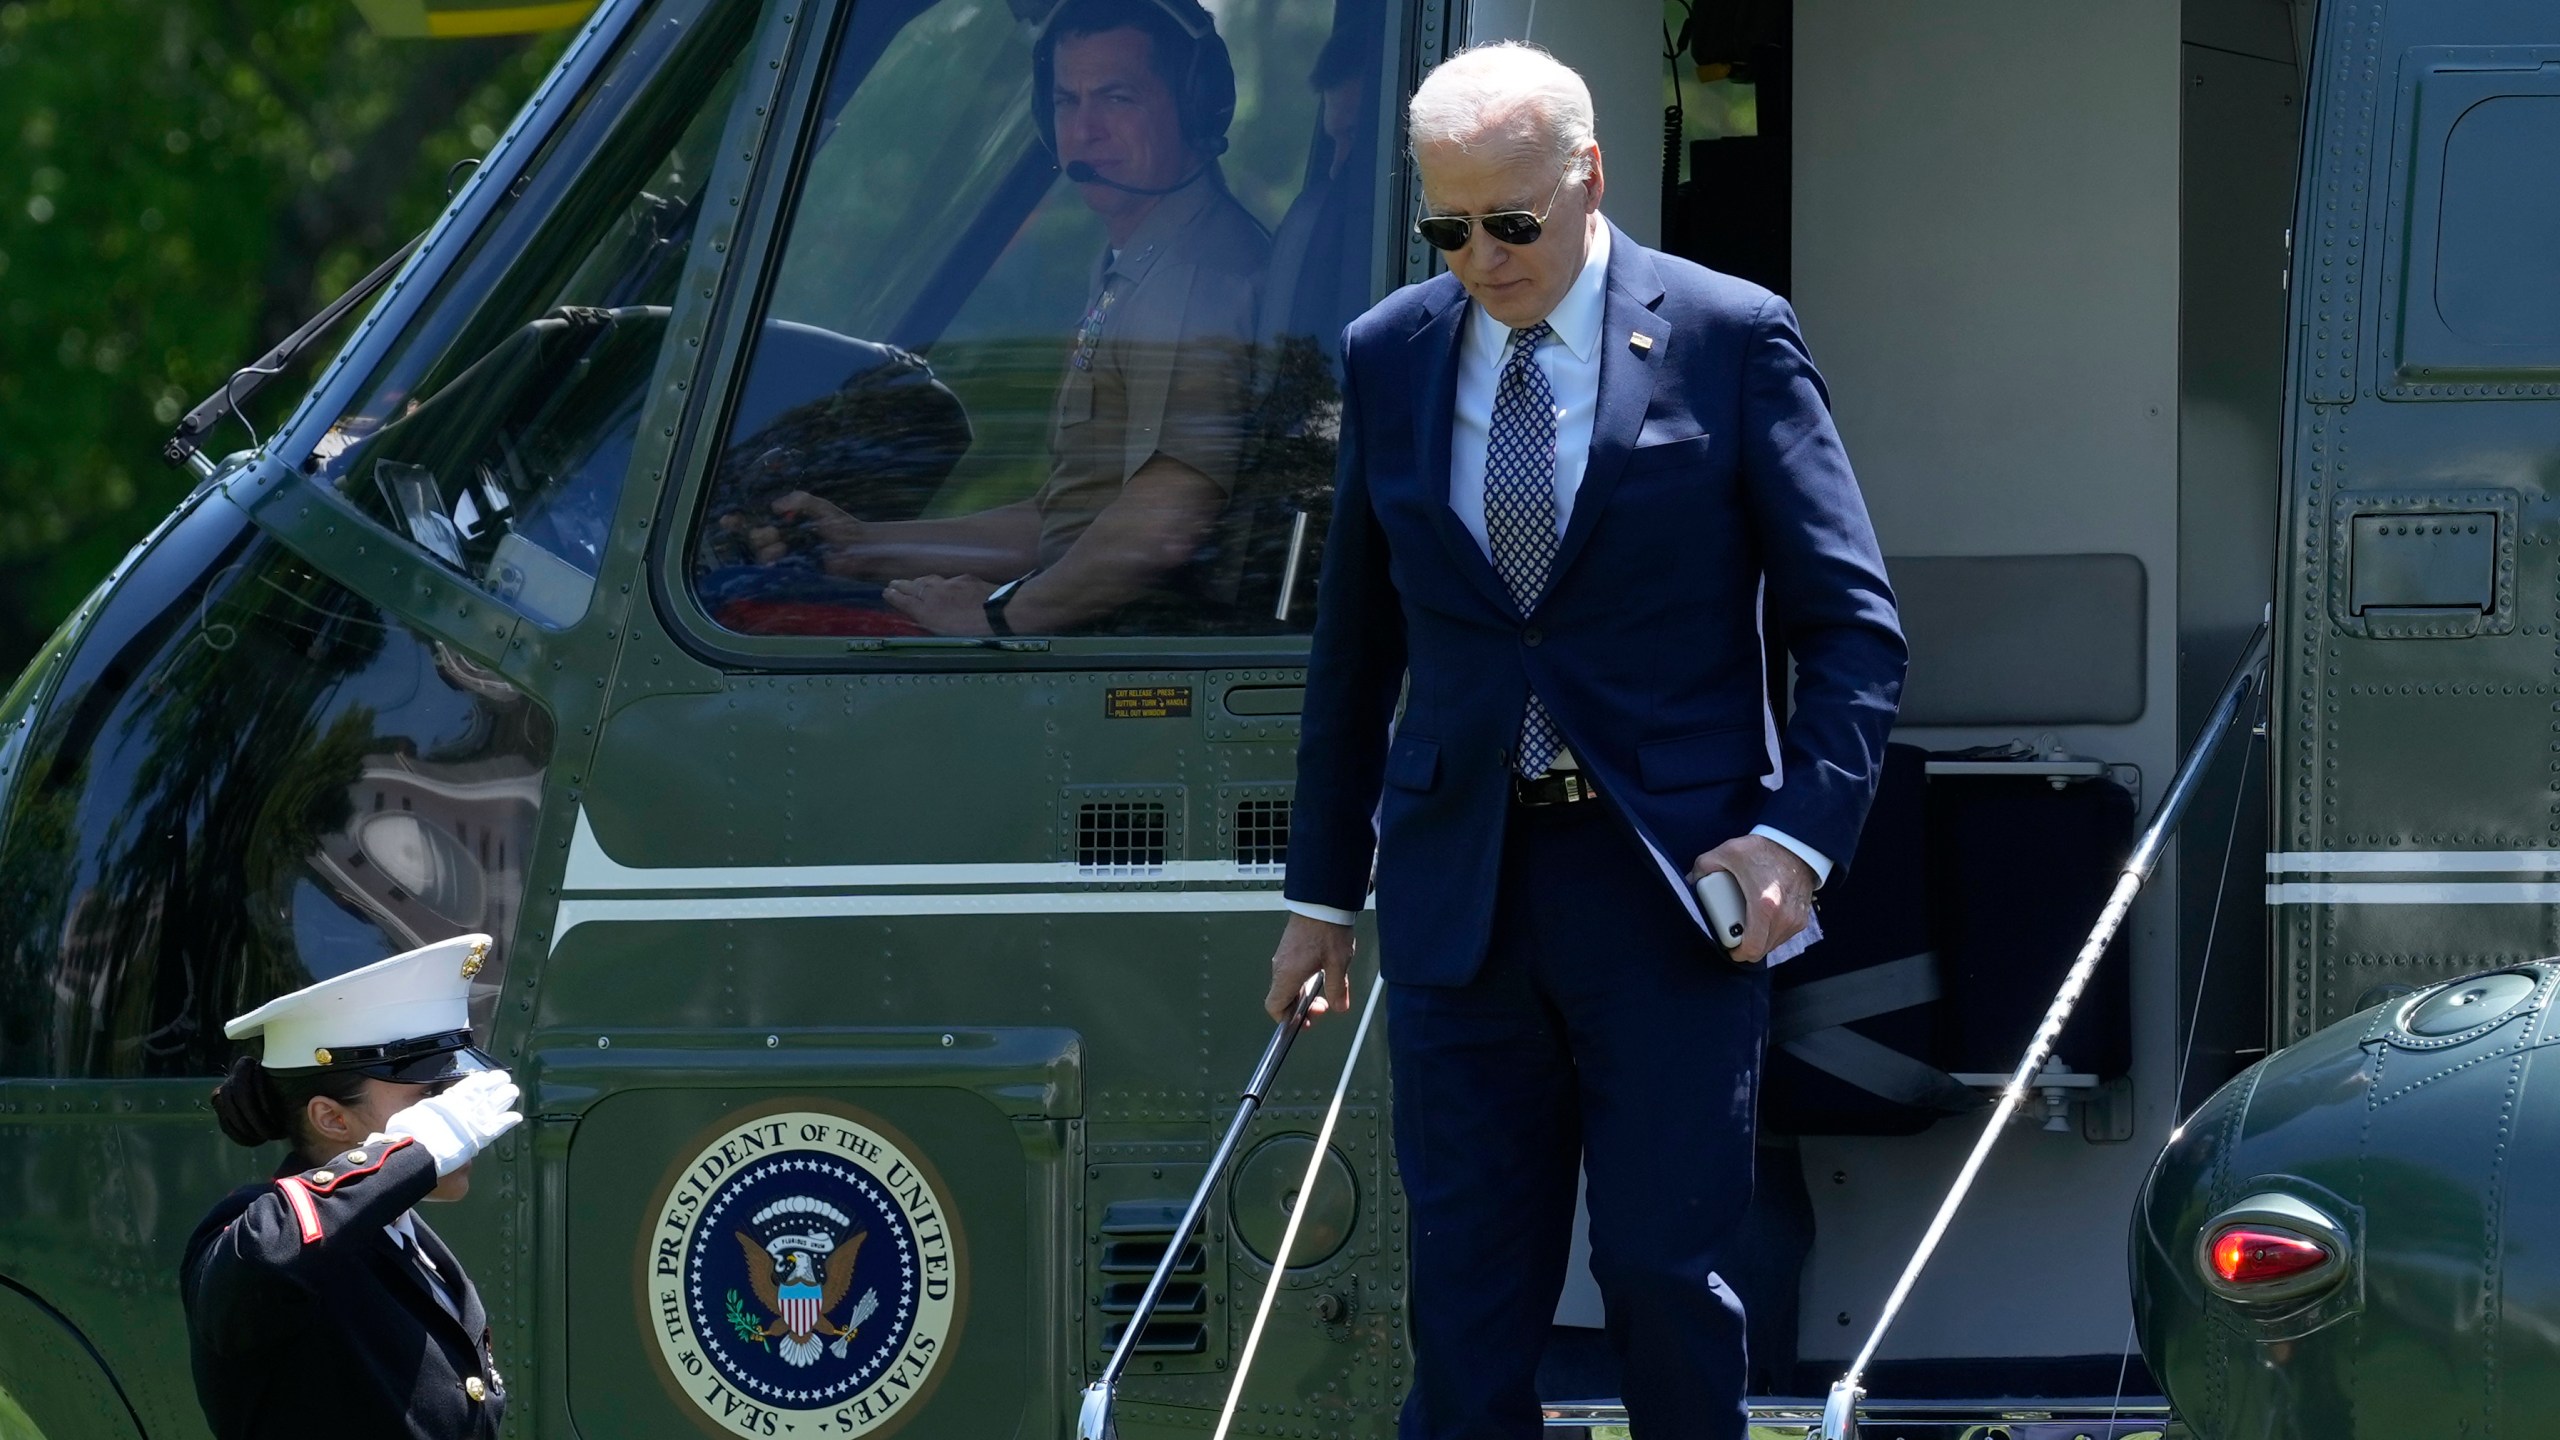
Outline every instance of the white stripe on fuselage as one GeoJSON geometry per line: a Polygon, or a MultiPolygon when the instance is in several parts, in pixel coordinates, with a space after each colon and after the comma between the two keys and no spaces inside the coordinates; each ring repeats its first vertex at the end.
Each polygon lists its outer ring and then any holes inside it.
{"type": "Polygon", "coordinates": [[[2560,904],[2560,883],[2368,882],[2292,882],[2267,885],[2265,902],[2271,905],[2414,905],[2459,906],[2560,904]]]}
{"type": "Polygon", "coordinates": [[[2443,876],[2535,874],[2560,877],[2560,851],[2524,850],[2355,850],[2266,853],[2266,870],[2270,877],[2293,875],[2401,877],[2388,879],[2269,881],[2264,894],[2269,905],[2411,905],[2462,906],[2560,904],[2560,883],[2549,881],[2490,881],[2446,880],[2443,876]]]}
{"type": "Polygon", "coordinates": [[[1072,862],[900,863],[841,865],[756,865],[705,867],[633,867],[614,860],[602,847],[584,810],[579,810],[562,888],[568,892],[877,889],[1013,886],[1089,887],[1143,881],[1200,883],[1280,879],[1280,867],[1225,861],[1169,861],[1149,866],[1082,866],[1072,862]]]}
{"type": "Polygon", "coordinates": [[[2268,874],[2445,874],[2545,873],[2560,874],[2560,851],[2469,851],[2363,850],[2355,851],[2271,852],[2265,857],[2268,874]]]}
{"type": "Polygon", "coordinates": [[[579,924],[602,921],[748,920],[810,918],[1155,913],[1281,912],[1285,909],[1280,891],[1191,891],[995,892],[936,894],[737,895],[640,899],[561,900],[552,945],[579,924]]]}
{"type": "Polygon", "coordinates": [[[1024,862],[642,867],[625,865],[605,851],[582,807],[576,816],[551,947],[581,924],[610,921],[643,922],[911,916],[1275,912],[1283,910],[1279,867],[1226,861],[1172,861],[1150,866],[1081,866],[1071,862],[1024,862]],[[1260,881],[1270,888],[1131,889],[1132,884],[1233,885],[1260,881]]]}

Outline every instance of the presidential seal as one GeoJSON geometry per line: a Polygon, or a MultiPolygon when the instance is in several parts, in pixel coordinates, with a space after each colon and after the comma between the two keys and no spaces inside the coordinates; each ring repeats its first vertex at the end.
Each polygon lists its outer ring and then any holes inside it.
{"type": "Polygon", "coordinates": [[[890,1139],[854,1119],[828,1112],[793,1111],[746,1118],[725,1129],[680,1172],[659,1205],[643,1275],[658,1347],[675,1383],[719,1429],[750,1436],[802,1433],[863,1436],[903,1416],[946,1353],[955,1307],[955,1240],[946,1205],[919,1164],[890,1139]]]}

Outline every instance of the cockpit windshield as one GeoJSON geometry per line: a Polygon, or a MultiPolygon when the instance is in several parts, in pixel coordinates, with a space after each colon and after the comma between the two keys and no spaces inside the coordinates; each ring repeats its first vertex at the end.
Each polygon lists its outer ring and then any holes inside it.
{"type": "Polygon", "coordinates": [[[1286,634],[1311,622],[1314,560],[1332,484],[1339,330],[1392,285],[1401,255],[1385,224],[1401,35],[1385,0],[866,0],[835,45],[818,135],[806,161],[688,557],[695,596],[718,625],[743,634],[1286,634]]]}

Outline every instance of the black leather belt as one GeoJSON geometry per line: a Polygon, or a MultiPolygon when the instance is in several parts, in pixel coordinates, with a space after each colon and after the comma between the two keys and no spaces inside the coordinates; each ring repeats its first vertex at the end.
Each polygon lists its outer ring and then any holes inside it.
{"type": "Polygon", "coordinates": [[[1513,776],[1514,801],[1519,805],[1533,807],[1573,804],[1598,798],[1599,792],[1588,774],[1580,771],[1553,771],[1536,778],[1513,776]]]}

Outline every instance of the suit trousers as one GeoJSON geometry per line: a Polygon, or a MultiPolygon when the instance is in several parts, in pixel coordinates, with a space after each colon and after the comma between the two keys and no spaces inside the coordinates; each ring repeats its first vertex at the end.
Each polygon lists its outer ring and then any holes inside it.
{"type": "Polygon", "coordinates": [[[1389,985],[1388,1009],[1396,1149],[1409,1212],[1415,1378],[1400,1419],[1401,1440],[1533,1440],[1541,1433],[1534,1377],[1565,1279],[1580,1162],[1587,1173],[1592,1269],[1601,1289],[1634,1434],[1644,1440],[1740,1440],[1745,1431],[1742,1303],[1715,1272],[1750,1200],[1758,1081],[1769,1016],[1766,967],[1736,965],[1689,916],[1630,827],[1607,800],[1509,810],[1488,956],[1474,979],[1460,986],[1389,985]]]}

